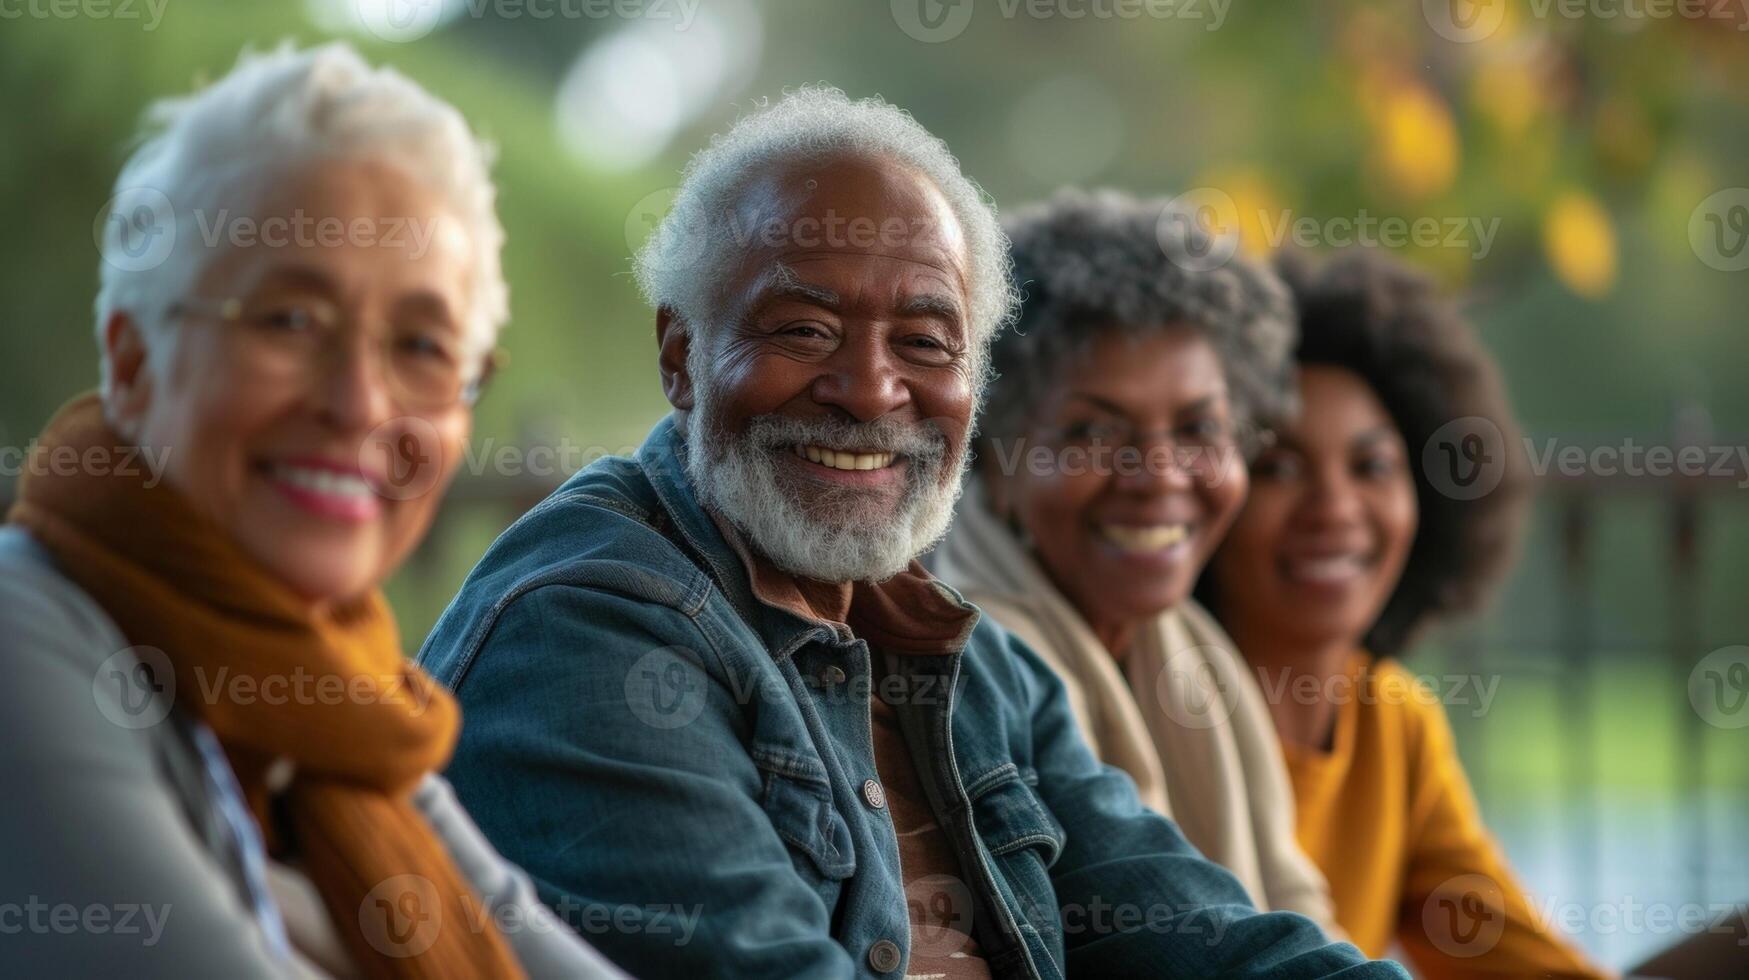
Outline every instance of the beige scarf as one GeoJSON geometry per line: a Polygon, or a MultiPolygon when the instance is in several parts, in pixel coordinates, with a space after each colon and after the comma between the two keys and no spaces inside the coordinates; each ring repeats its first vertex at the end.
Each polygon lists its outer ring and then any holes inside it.
{"type": "Polygon", "coordinates": [[[1101,644],[1084,618],[1054,586],[1006,524],[989,510],[983,485],[969,480],[952,529],[935,556],[935,573],[1019,637],[1052,666],[1063,681],[1082,732],[1098,758],[1130,774],[1145,805],[1173,818],[1192,845],[1237,876],[1260,908],[1293,910],[1308,915],[1330,932],[1336,925],[1325,881],[1295,841],[1293,792],[1263,695],[1224,630],[1189,599],[1142,628],[1121,663],[1101,644]]]}

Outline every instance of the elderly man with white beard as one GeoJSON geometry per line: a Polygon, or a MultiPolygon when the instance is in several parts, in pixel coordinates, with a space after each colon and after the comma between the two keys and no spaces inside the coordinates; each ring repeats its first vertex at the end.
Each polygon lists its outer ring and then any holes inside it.
{"type": "Polygon", "coordinates": [[[639,976],[1402,976],[1291,913],[1258,914],[1233,876],[1199,856],[1170,821],[1142,807],[1128,777],[1097,762],[1081,740],[1060,684],[1036,656],[915,561],[945,532],[960,487],[990,343],[1012,306],[1004,239],[991,208],[940,141],[892,106],[807,88],[743,120],[690,163],[673,208],[638,259],[640,281],[657,311],[658,365],[672,407],[633,458],[607,458],[578,473],[492,545],[426,643],[420,661],[458,693],[468,720],[448,777],[493,844],[532,874],[547,904],[618,964],[639,976]]]}

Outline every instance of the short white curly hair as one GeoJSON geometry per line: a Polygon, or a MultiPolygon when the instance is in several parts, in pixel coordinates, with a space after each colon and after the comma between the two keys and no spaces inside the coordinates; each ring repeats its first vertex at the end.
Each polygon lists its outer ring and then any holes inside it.
{"type": "Polygon", "coordinates": [[[100,351],[106,322],[114,311],[128,310],[148,333],[168,330],[163,314],[175,300],[193,286],[210,255],[199,233],[202,216],[242,210],[251,197],[295,169],[328,160],[379,160],[438,191],[469,236],[474,260],[467,325],[477,355],[489,350],[508,315],[508,291],[500,268],[504,233],[496,213],[496,190],[489,175],[495,149],[475,136],[458,110],[391,68],[373,68],[350,46],[337,42],[301,50],[288,43],[263,53],[244,52],[232,72],[192,95],[157,100],[145,111],[142,139],[119,173],[100,241],[99,287],[95,302],[100,351]],[[169,224],[168,254],[142,263],[128,218],[133,214],[169,224]]]}
{"type": "Polygon", "coordinates": [[[687,329],[706,329],[719,317],[723,286],[738,260],[736,236],[724,232],[724,221],[735,212],[740,196],[755,178],[782,164],[848,155],[892,159],[917,169],[938,188],[961,227],[966,251],[968,282],[968,333],[980,365],[986,363],[989,344],[1011,316],[1017,297],[1009,272],[1007,242],[991,200],[962,170],[946,144],[904,111],[877,97],[854,101],[838,88],[810,85],[787,93],[775,103],[765,101],[689,160],[671,208],[635,258],[636,279],[650,305],[674,310],[687,329]]]}

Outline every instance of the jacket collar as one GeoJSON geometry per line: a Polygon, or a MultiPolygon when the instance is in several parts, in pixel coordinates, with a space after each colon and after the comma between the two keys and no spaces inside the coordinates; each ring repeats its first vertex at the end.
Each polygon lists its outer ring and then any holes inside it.
{"type": "Polygon", "coordinates": [[[697,497],[686,468],[686,443],[672,412],[659,420],[637,452],[636,458],[682,542],[695,560],[699,561],[742,618],[758,634],[776,660],[782,660],[811,640],[850,641],[849,630],[835,630],[829,624],[808,620],[789,611],[757,600],[745,566],[697,497]]]}

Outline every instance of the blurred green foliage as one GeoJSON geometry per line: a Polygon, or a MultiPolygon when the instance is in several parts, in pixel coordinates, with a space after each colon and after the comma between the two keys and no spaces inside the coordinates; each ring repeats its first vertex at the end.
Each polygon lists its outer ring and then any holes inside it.
{"type": "MultiPolygon", "coordinates": [[[[1250,209],[1317,219],[1424,215],[1499,223],[1486,255],[1437,246],[1406,251],[1463,294],[1504,368],[1528,434],[1582,444],[1666,441],[1677,404],[1704,409],[1720,442],[1749,438],[1749,273],[1711,268],[1689,243],[1696,206],[1713,192],[1749,183],[1749,21],[1538,16],[1547,5],[1502,1],[1506,20],[1491,38],[1468,44],[1442,38],[1419,2],[1232,3],[1215,31],[1208,3],[1202,20],[1037,17],[1004,0],[978,0],[968,26],[953,39],[926,44],[900,29],[902,3],[777,0],[727,9],[752,23],[760,44],[752,76],[706,93],[660,154],[634,169],[610,172],[567,153],[553,100],[574,58],[628,26],[609,19],[461,15],[412,44],[347,33],[371,59],[392,64],[454,103],[501,148],[499,179],[514,320],[502,339],[511,365],[479,408],[477,443],[570,442],[612,450],[635,444],[665,407],[656,383],[652,321],[628,273],[644,198],[674,183],[687,155],[761,96],[820,81],[903,105],[946,141],[1002,207],[1040,198],[1066,179],[1164,195],[1212,186],[1250,209]]],[[[326,39],[309,10],[337,4],[167,0],[162,22],[148,33],[137,20],[30,18],[0,20],[0,183],[7,233],[0,243],[0,445],[23,446],[60,401],[96,381],[91,305],[98,259],[92,233],[145,104],[225,72],[243,47],[326,39]]],[[[1653,497],[1605,506],[1589,566],[1600,655],[1638,666],[1619,677],[1659,676],[1677,607],[1669,590],[1670,514],[1653,497]]],[[[1552,673],[1563,630],[1557,536],[1546,512],[1534,526],[1521,571],[1481,635],[1499,659],[1552,673]]],[[[1748,639],[1749,489],[1713,495],[1702,508],[1699,652],[1748,639]]],[[[1673,700],[1640,682],[1607,684],[1609,735],[1592,733],[1607,760],[1594,778],[1611,792],[1669,794],[1673,700]]],[[[456,509],[427,560],[392,590],[411,644],[417,641],[508,512],[456,509]]],[[[1545,740],[1553,701],[1519,687],[1488,736],[1503,794],[1548,782],[1563,757],[1513,745],[1545,740]]],[[[1742,731],[1708,734],[1738,768],[1709,777],[1741,787],[1742,731]]],[[[1724,874],[1741,886],[1749,872],[1737,856],[1724,874]]],[[[1427,662],[1464,666],[1438,643],[1427,662]]],[[[624,80],[657,96],[662,77],[624,80]]]]}
{"type": "MultiPolygon", "coordinates": [[[[414,43],[387,43],[360,31],[342,35],[451,100],[496,144],[513,318],[503,338],[510,366],[479,409],[476,446],[557,441],[610,451],[634,444],[665,407],[655,382],[652,321],[628,273],[646,196],[673,185],[686,155],[760,97],[821,80],[899,103],[945,139],[1002,207],[1041,197],[1066,178],[1166,195],[1212,186],[1275,219],[1433,216],[1499,226],[1483,256],[1476,244],[1407,250],[1464,294],[1505,369],[1528,433],[1584,444],[1667,439],[1673,405],[1687,399],[1708,410],[1720,439],[1749,435],[1749,348],[1742,331],[1749,272],[1720,272],[1699,260],[1687,241],[1691,211],[1711,192],[1749,181],[1749,36],[1734,24],[1668,20],[1624,30],[1621,21],[1536,19],[1533,5],[1517,3],[1493,37],[1465,45],[1442,39],[1414,4],[1233,5],[1214,31],[1214,6],[1180,8],[1204,19],[1032,18],[1030,6],[985,0],[960,34],[937,44],[914,40],[889,4],[775,2],[715,9],[753,14],[762,41],[752,78],[703,98],[704,107],[654,160],[626,172],[600,170],[566,153],[553,103],[571,60],[629,25],[600,17],[539,20],[529,16],[461,16],[414,43]],[[1605,291],[1585,297],[1559,279],[1545,243],[1554,203],[1576,194],[1600,208],[1614,255],[1605,291]]],[[[155,29],[122,19],[23,19],[0,22],[0,84],[14,101],[1,120],[0,172],[10,229],[0,270],[9,324],[0,334],[0,444],[22,446],[61,400],[95,381],[91,307],[97,259],[92,233],[146,103],[226,72],[242,48],[327,39],[310,4],[169,0],[155,29]]],[[[1600,570],[1606,631],[1658,639],[1657,540],[1645,540],[1600,570]]],[[[1721,638],[1749,633],[1734,587],[1749,575],[1739,547],[1707,548],[1710,626],[1721,638]]],[[[420,636],[469,562],[462,551],[401,603],[410,635],[420,636]]],[[[1551,576],[1527,576],[1508,609],[1511,634],[1546,629],[1551,576]]]]}

